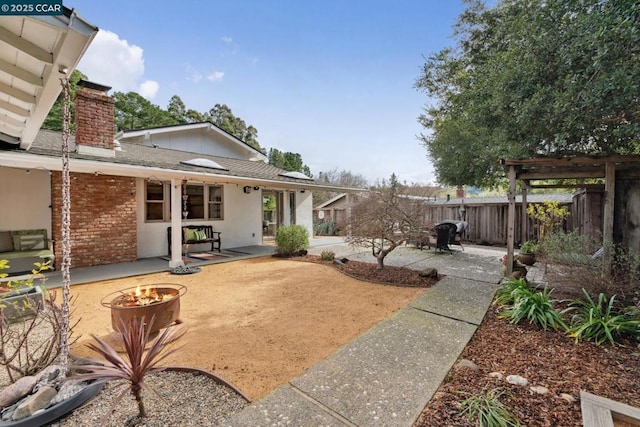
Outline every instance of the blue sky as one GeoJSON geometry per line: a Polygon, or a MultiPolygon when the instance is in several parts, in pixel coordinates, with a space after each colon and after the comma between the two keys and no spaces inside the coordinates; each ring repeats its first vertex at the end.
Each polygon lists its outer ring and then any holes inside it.
{"type": "Polygon", "coordinates": [[[179,95],[187,107],[204,113],[218,103],[227,104],[235,114],[258,129],[258,139],[263,147],[300,153],[315,175],[335,168],[363,175],[373,182],[397,174],[401,181],[426,183],[435,182],[433,169],[417,136],[424,131],[416,121],[428,99],[412,87],[426,56],[452,44],[452,26],[463,9],[462,0],[399,0],[395,1],[329,0],[318,2],[300,0],[262,1],[257,0],[213,1],[126,1],[64,0],[65,4],[101,30],[78,66],[92,81],[112,86],[114,91],[135,91],[165,109],[172,95],[179,95]]]}

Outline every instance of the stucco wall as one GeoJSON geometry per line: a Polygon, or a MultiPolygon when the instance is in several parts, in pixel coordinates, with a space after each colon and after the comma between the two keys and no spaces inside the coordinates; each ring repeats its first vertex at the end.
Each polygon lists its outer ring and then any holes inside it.
{"type": "Polygon", "coordinates": [[[0,230],[46,229],[50,238],[52,237],[51,230],[51,177],[49,171],[38,169],[31,170],[17,169],[2,167],[0,171],[0,230]]]}

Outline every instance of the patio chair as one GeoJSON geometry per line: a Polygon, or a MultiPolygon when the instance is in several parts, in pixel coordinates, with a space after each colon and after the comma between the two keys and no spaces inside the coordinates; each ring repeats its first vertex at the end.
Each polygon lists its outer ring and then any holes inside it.
{"type": "Polygon", "coordinates": [[[442,223],[435,226],[436,234],[436,251],[447,251],[452,254],[452,252],[449,246],[450,243],[454,243],[457,232],[457,228],[455,224],[449,223],[442,223]]]}

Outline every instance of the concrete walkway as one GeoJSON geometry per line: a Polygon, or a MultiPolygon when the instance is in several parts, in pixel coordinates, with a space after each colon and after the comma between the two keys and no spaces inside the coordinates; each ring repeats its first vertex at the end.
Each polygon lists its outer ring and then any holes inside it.
{"type": "MultiPolygon", "coordinates": [[[[433,287],[428,289],[407,306],[291,381],[250,406],[229,421],[227,426],[412,426],[453,365],[481,322],[491,302],[493,293],[502,277],[500,257],[505,253],[504,249],[496,249],[465,246],[464,252],[458,247],[453,247],[453,254],[403,247],[395,249],[385,260],[386,265],[406,266],[416,269],[433,267],[446,276],[433,287]]],[[[370,251],[354,249],[334,238],[316,241],[309,253],[318,254],[325,250],[333,251],[337,257],[346,257],[351,260],[374,261],[370,251]]]]}

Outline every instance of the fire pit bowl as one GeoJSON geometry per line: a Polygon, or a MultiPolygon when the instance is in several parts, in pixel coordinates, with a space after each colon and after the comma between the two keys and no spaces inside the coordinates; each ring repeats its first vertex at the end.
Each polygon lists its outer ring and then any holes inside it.
{"type": "Polygon", "coordinates": [[[114,292],[104,297],[100,304],[111,309],[112,326],[115,331],[122,332],[122,322],[127,323],[133,318],[144,318],[146,324],[155,316],[150,332],[150,336],[179,320],[180,308],[180,297],[186,293],[187,289],[184,285],[168,283],[160,283],[128,288],[114,292]]]}

